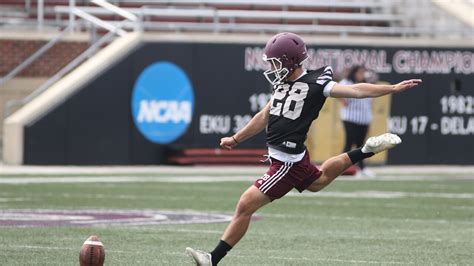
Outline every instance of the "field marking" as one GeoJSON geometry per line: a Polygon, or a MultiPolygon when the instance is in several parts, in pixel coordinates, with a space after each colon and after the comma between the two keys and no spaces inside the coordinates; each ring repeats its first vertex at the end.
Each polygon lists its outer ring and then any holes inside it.
{"type": "MultiPolygon", "coordinates": [[[[292,234],[292,236],[301,236],[322,237],[334,239],[366,240],[372,240],[395,241],[414,241],[431,242],[435,242],[468,243],[474,243],[474,240],[469,240],[447,239],[439,237],[435,238],[423,238],[423,234],[418,237],[408,237],[398,236],[394,237],[386,236],[370,236],[351,233],[354,232],[359,232],[357,231],[348,231],[341,233],[340,231],[324,230],[327,235],[322,235],[318,231],[317,233],[307,232],[299,234],[292,234]]],[[[217,234],[219,235],[223,233],[223,231],[213,230],[208,230],[176,229],[158,229],[154,231],[165,232],[192,233],[199,234],[217,234]]],[[[257,231],[253,231],[248,234],[254,236],[266,236],[266,233],[261,233],[257,231]]]]}
{"type": "MultiPolygon", "coordinates": [[[[361,260],[350,260],[330,258],[319,258],[293,257],[271,256],[264,256],[268,259],[279,260],[302,261],[315,261],[338,262],[356,264],[415,264],[412,262],[387,261],[361,260]]],[[[58,247],[45,246],[23,245],[10,245],[6,246],[3,246],[7,249],[12,249],[16,250],[21,249],[29,249],[52,250],[61,250],[76,251],[80,250],[80,245],[76,248],[58,247]]],[[[108,253],[114,253],[137,254],[149,254],[149,252],[144,252],[128,251],[108,249],[105,251],[108,253]]],[[[263,256],[247,255],[231,254],[230,256],[234,257],[243,258],[252,258],[261,259],[263,256]]],[[[184,252],[166,252],[167,255],[179,255],[184,257],[184,252]]]]}
{"type": "MultiPolygon", "coordinates": [[[[197,234],[195,233],[206,234],[219,234],[219,235],[223,233],[223,230],[212,230],[192,229],[178,229],[166,228],[162,228],[154,227],[156,228],[151,228],[152,231],[167,232],[173,232],[186,233],[190,233],[197,234]]],[[[131,227],[127,227],[127,229],[138,229],[143,230],[143,227],[135,226],[129,226],[131,227]]]]}
{"type": "MultiPolygon", "coordinates": [[[[474,240],[468,240],[448,239],[439,237],[433,238],[423,238],[424,234],[423,234],[418,237],[403,237],[370,236],[350,233],[353,231],[347,231],[343,233],[339,230],[325,230],[324,232],[329,234],[323,236],[330,238],[358,240],[379,240],[412,241],[435,242],[442,242],[465,243],[474,243],[474,240]]],[[[186,233],[219,235],[222,234],[223,230],[214,230],[192,229],[168,228],[156,227],[147,228],[147,231],[170,232],[186,233]]],[[[306,232],[303,236],[314,236],[321,237],[320,232],[316,233],[306,232]]],[[[127,226],[127,229],[142,230],[144,228],[136,225],[127,226]]],[[[253,231],[249,234],[254,235],[261,235],[265,237],[266,233],[260,233],[257,231],[253,231]]],[[[404,233],[408,233],[410,232],[402,231],[404,233]]],[[[300,234],[294,234],[295,236],[300,234]]]]}
{"type": "MultiPolygon", "coordinates": [[[[399,201],[393,201],[381,203],[372,201],[363,201],[365,202],[360,202],[356,205],[367,207],[377,207],[387,208],[410,209],[419,209],[419,206],[410,204],[402,203],[396,203],[399,201]]],[[[330,207],[328,206],[335,207],[344,207],[353,206],[353,202],[347,201],[321,201],[316,200],[312,201],[299,201],[293,202],[290,204],[299,205],[321,206],[330,207]]],[[[424,209],[428,208],[438,210],[440,206],[435,202],[427,202],[423,204],[424,209]]],[[[469,210],[474,209],[474,206],[469,205],[459,205],[455,207],[450,206],[451,209],[462,210],[469,210]]],[[[466,202],[469,204],[471,202],[466,202]]]]}
{"type": "MultiPolygon", "coordinates": [[[[6,245],[2,248],[13,250],[22,249],[29,249],[50,250],[61,250],[76,251],[80,251],[81,247],[81,244],[76,247],[78,248],[58,247],[45,246],[25,245],[6,245]]],[[[122,250],[106,249],[106,253],[114,253],[135,254],[149,254],[146,252],[138,252],[134,251],[122,250]]]]}
{"type": "Polygon", "coordinates": [[[446,193],[442,192],[438,193],[432,192],[412,192],[390,191],[353,191],[349,192],[333,191],[325,192],[327,191],[321,191],[316,193],[306,192],[301,193],[293,192],[288,193],[287,196],[298,197],[322,197],[345,198],[373,198],[382,199],[405,198],[437,198],[460,199],[474,199],[474,193],[446,193]]]}
{"type": "MultiPolygon", "coordinates": [[[[223,174],[220,176],[208,176],[204,175],[188,176],[97,176],[55,177],[0,177],[0,184],[10,184],[14,185],[31,184],[73,183],[119,183],[142,182],[153,182],[176,183],[200,183],[253,181],[261,176],[264,172],[262,174],[227,176],[223,174]]],[[[423,176],[386,176],[374,178],[355,178],[351,176],[342,176],[337,179],[340,180],[357,182],[362,181],[421,181],[426,180],[433,181],[456,180],[470,180],[474,179],[474,176],[470,177],[449,177],[423,176]]]]}
{"type": "MultiPolygon", "coordinates": [[[[23,201],[34,201],[43,198],[53,197],[72,198],[84,198],[97,199],[120,200],[159,200],[163,199],[169,201],[179,201],[191,198],[185,196],[175,197],[167,195],[119,195],[95,193],[50,193],[35,194],[32,198],[23,198],[23,201]]],[[[398,204],[394,202],[388,203],[379,203],[375,204],[370,202],[364,202],[362,205],[367,206],[408,209],[416,209],[420,207],[414,205],[398,204]]],[[[325,201],[299,201],[293,204],[296,205],[311,205],[326,206],[329,204],[325,201]]],[[[474,206],[468,205],[458,205],[449,208],[456,210],[469,211],[474,210],[474,206]]],[[[350,206],[351,204],[347,202],[331,202],[330,206],[350,206]]],[[[424,208],[438,209],[439,205],[435,203],[425,203],[424,208]]],[[[363,198],[362,196],[357,198],[363,198]]],[[[5,202],[9,202],[6,199],[5,202]]]]}
{"type": "MultiPolygon", "coordinates": [[[[54,250],[76,250],[76,249],[64,247],[60,247],[42,246],[24,245],[5,245],[4,248],[11,249],[35,249],[54,250]]],[[[79,246],[77,250],[81,250],[79,246]]]]}
{"type": "Polygon", "coordinates": [[[78,210],[25,209],[0,209],[0,228],[11,227],[41,227],[91,225],[99,227],[122,226],[132,225],[136,226],[145,225],[184,224],[191,224],[198,223],[203,224],[223,222],[229,222],[233,216],[219,213],[201,212],[186,210],[175,211],[167,210],[114,210],[110,209],[78,210]]]}
{"type": "MultiPolygon", "coordinates": [[[[238,173],[259,172],[264,172],[269,168],[267,164],[243,167],[239,166],[162,166],[164,165],[156,166],[23,166],[16,166],[4,165],[0,163],[0,173],[5,175],[10,174],[40,174],[45,175],[58,174],[106,174],[110,175],[121,174],[128,174],[132,175],[137,174],[198,174],[234,172],[238,173]]],[[[377,174],[390,174],[394,175],[407,174],[429,175],[434,173],[437,174],[450,174],[454,175],[467,174],[474,174],[474,166],[440,165],[403,165],[399,166],[370,167],[377,174]]]]}
{"type": "Polygon", "coordinates": [[[145,177],[123,176],[97,177],[88,177],[40,177],[16,178],[18,177],[10,178],[0,178],[0,184],[11,184],[15,185],[28,184],[40,184],[63,183],[116,183],[147,182],[154,182],[177,183],[198,183],[221,182],[229,182],[252,181],[259,177],[239,176],[234,176],[230,177],[220,176],[217,177],[207,176],[169,177],[145,177]]]}
{"type": "MultiPolygon", "coordinates": [[[[265,258],[279,260],[301,261],[316,261],[335,262],[339,262],[357,264],[410,264],[414,264],[413,262],[409,262],[389,261],[384,261],[362,260],[347,260],[343,259],[325,258],[314,258],[296,257],[292,257],[270,256],[265,256],[265,258]]],[[[243,258],[262,258],[262,256],[246,255],[235,255],[233,254],[229,256],[231,256],[243,258]]]]}
{"type": "MultiPolygon", "coordinates": [[[[315,233],[307,232],[300,234],[293,234],[293,236],[309,236],[329,238],[335,239],[354,240],[371,240],[394,241],[410,241],[433,242],[437,242],[437,243],[441,242],[464,243],[474,243],[474,240],[469,239],[469,240],[450,239],[436,238],[423,238],[423,234],[418,237],[408,237],[398,236],[394,237],[388,236],[369,236],[365,235],[355,234],[348,233],[342,234],[338,231],[334,230],[325,230],[325,233],[329,233],[326,235],[321,235],[321,233],[315,233]]],[[[264,235],[266,234],[261,234],[257,232],[256,235],[264,235]]]]}
{"type": "Polygon", "coordinates": [[[0,202],[19,202],[26,201],[30,200],[30,198],[20,197],[1,197],[0,200],[0,202]]]}
{"type": "Polygon", "coordinates": [[[425,219],[403,218],[398,218],[368,217],[346,216],[325,216],[309,214],[302,215],[300,214],[296,215],[292,214],[263,214],[259,213],[263,218],[268,217],[293,218],[316,219],[344,220],[355,221],[359,220],[378,221],[385,221],[390,222],[394,221],[413,222],[429,223],[444,224],[462,224],[473,225],[474,221],[449,220],[441,219],[425,219]]]}

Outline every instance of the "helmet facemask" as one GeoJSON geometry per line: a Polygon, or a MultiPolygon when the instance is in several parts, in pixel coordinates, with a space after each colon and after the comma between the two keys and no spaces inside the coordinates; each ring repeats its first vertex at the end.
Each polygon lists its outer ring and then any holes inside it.
{"type": "Polygon", "coordinates": [[[263,73],[268,81],[273,85],[277,85],[281,83],[286,79],[289,74],[290,71],[286,68],[282,68],[282,63],[279,59],[274,57],[271,58],[267,58],[264,54],[263,59],[271,64],[271,67],[263,73]]]}

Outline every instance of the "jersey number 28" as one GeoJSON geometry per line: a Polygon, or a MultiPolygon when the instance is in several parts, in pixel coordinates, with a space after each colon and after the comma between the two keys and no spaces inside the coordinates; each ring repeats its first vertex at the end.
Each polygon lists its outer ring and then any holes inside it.
{"type": "Polygon", "coordinates": [[[276,89],[274,93],[272,98],[272,102],[270,110],[270,114],[278,116],[282,116],[289,119],[294,120],[300,117],[304,105],[304,101],[307,96],[309,88],[307,84],[303,83],[295,83],[290,91],[290,86],[286,84],[281,87],[276,89]]]}

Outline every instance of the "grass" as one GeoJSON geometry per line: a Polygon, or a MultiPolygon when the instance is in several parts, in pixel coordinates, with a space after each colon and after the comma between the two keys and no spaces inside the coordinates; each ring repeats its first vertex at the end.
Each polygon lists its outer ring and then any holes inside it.
{"type": "MultiPolygon", "coordinates": [[[[358,181],[338,180],[325,190],[326,194],[300,196],[294,193],[263,208],[258,214],[262,219],[253,222],[247,235],[229,254],[223,261],[221,265],[315,265],[382,264],[443,265],[452,264],[465,265],[474,263],[474,182],[470,180],[435,179],[394,181],[362,180],[358,181]],[[406,192],[402,196],[393,198],[351,196],[350,192],[406,192]],[[453,197],[462,194],[466,197],[453,197]]],[[[189,259],[184,256],[184,247],[190,246],[208,250],[214,247],[227,224],[213,224],[163,225],[137,226],[16,228],[12,227],[0,227],[0,265],[77,265],[78,253],[83,241],[91,234],[98,234],[106,247],[106,265],[191,265],[189,259]]],[[[235,182],[171,183],[167,182],[115,183],[68,183],[0,185],[0,209],[161,209],[178,210],[183,209],[231,214],[239,195],[252,183],[240,181],[235,182]]]]}

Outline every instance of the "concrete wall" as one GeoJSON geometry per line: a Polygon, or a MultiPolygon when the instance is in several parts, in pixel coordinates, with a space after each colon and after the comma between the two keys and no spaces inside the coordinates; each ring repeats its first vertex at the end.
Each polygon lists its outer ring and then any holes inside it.
{"type": "MultiPolygon", "coordinates": [[[[77,56],[90,45],[86,42],[72,42],[68,41],[58,43],[49,50],[41,57],[39,58],[18,75],[21,77],[40,77],[51,76],[57,72],[68,63],[77,56]]],[[[46,43],[44,40],[20,40],[12,39],[8,40],[2,39],[0,42],[0,62],[0,76],[5,75],[22,62],[46,43]]]]}

